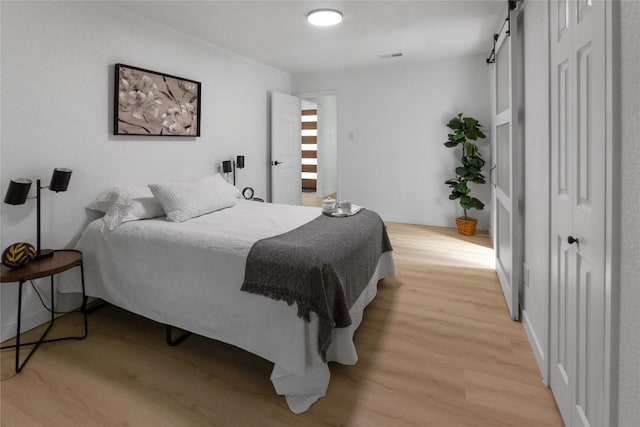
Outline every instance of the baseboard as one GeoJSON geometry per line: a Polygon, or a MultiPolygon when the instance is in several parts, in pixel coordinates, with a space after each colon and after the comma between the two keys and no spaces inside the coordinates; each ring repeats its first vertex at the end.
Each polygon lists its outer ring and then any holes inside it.
{"type": "MultiPolygon", "coordinates": [[[[384,222],[392,222],[408,224],[425,225],[440,227],[456,228],[456,225],[454,219],[453,220],[440,223],[436,222],[430,222],[426,221],[422,218],[405,216],[389,215],[383,213],[379,213],[384,222]]],[[[479,231],[485,231],[488,229],[479,225],[477,229],[479,231]]]]}
{"type": "Polygon", "coordinates": [[[455,227],[455,222],[449,223],[427,222],[422,218],[406,216],[390,215],[382,213],[379,213],[384,222],[392,222],[408,224],[425,225],[429,225],[439,227],[455,227]]]}
{"type": "Polygon", "coordinates": [[[548,386],[548,376],[546,359],[545,354],[538,338],[533,327],[526,311],[522,309],[522,324],[526,333],[535,358],[542,376],[543,383],[548,386]]]}
{"type": "MultiPolygon", "coordinates": [[[[38,311],[30,313],[22,312],[21,327],[22,332],[27,331],[43,324],[50,320],[50,312],[43,307],[41,305],[38,311]]],[[[81,294],[56,294],[56,311],[65,312],[76,309],[80,306],[82,299],[81,294]]],[[[7,323],[2,325],[0,332],[0,341],[3,342],[16,336],[16,319],[14,318],[7,323]]]]}

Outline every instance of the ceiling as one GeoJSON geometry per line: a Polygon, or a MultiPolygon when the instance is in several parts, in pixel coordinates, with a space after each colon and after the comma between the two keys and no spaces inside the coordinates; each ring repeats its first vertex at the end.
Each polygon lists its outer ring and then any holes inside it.
{"type": "Polygon", "coordinates": [[[483,53],[488,54],[492,46],[492,35],[506,16],[507,2],[503,0],[425,0],[421,1],[121,1],[111,2],[118,7],[161,23],[177,30],[290,73],[371,66],[403,62],[416,62],[447,57],[483,53]],[[307,13],[318,8],[331,8],[340,10],[345,18],[336,27],[313,27],[306,22],[307,13]],[[393,53],[403,53],[402,57],[381,59],[393,53]]]}

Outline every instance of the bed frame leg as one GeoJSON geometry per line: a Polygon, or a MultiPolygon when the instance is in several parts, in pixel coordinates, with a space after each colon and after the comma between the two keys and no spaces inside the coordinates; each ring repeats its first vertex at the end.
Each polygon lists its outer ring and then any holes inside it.
{"type": "Polygon", "coordinates": [[[166,330],[166,341],[169,346],[177,346],[190,336],[193,334],[190,332],[186,332],[174,340],[173,338],[172,340],[172,326],[167,324],[166,326],[165,324],[166,330]]]}

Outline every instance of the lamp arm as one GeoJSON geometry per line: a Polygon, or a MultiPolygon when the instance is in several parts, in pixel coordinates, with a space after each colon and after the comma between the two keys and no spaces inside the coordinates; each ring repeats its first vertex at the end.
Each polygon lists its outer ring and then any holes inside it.
{"type": "Polygon", "coordinates": [[[236,183],[236,162],[237,161],[233,160],[233,184],[235,187],[236,183]]]}
{"type": "Polygon", "coordinates": [[[40,202],[41,196],[41,183],[40,179],[37,179],[36,193],[37,213],[37,254],[41,254],[41,200],[40,202]]]}
{"type": "MultiPolygon", "coordinates": [[[[37,190],[36,195],[27,197],[26,200],[32,200],[37,199],[40,197],[39,194],[39,190],[45,189],[49,189],[51,187],[49,186],[41,186],[37,185],[37,190]]],[[[41,180],[37,180],[38,183],[41,180]]]]}

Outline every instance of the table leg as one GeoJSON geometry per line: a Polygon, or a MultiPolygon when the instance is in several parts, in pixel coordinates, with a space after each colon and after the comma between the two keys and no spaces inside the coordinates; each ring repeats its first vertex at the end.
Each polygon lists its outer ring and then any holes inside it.
{"type": "Polygon", "coordinates": [[[15,369],[16,373],[20,372],[21,368],[19,364],[20,337],[21,329],[21,312],[22,292],[22,288],[25,281],[20,281],[18,291],[18,308],[17,321],[16,344],[15,369]]]}
{"type": "MultiPolygon", "coordinates": [[[[19,374],[33,354],[43,342],[47,342],[45,339],[54,322],[54,316],[52,312],[52,317],[47,328],[41,336],[38,341],[25,343],[20,343],[21,333],[21,319],[22,293],[24,281],[19,282],[18,297],[18,312],[17,317],[16,340],[16,344],[0,347],[3,349],[12,348],[16,348],[15,365],[15,372],[19,374]],[[20,365],[20,347],[29,345],[34,345],[24,361],[20,365]]],[[[53,290],[53,278],[51,284],[52,292],[53,290]]],[[[52,305],[53,303],[53,293],[52,294],[52,305]]]]}
{"type": "Polygon", "coordinates": [[[55,318],[55,311],[54,290],[54,275],[50,275],[50,289],[51,309],[51,318],[50,322],[53,323],[55,318]]]}
{"type": "Polygon", "coordinates": [[[81,311],[84,317],[84,333],[81,339],[85,338],[88,334],[87,303],[88,298],[85,291],[85,285],[84,272],[83,261],[81,261],[80,264],[81,275],[82,295],[82,302],[81,311]]]}
{"type": "Polygon", "coordinates": [[[83,340],[88,334],[88,324],[86,304],[87,304],[87,298],[85,290],[83,263],[81,261],[80,265],[81,269],[82,297],[82,304],[81,308],[84,318],[84,333],[82,336],[57,338],[46,340],[45,338],[55,322],[55,310],[54,275],[50,275],[51,311],[51,318],[47,328],[37,341],[21,343],[21,320],[22,298],[23,285],[26,281],[20,281],[18,291],[18,306],[16,334],[16,343],[9,345],[0,347],[2,350],[11,348],[15,348],[16,353],[15,360],[15,371],[19,374],[33,354],[42,343],[70,340],[83,340]],[[34,345],[24,361],[20,365],[20,347],[34,345]]]}

